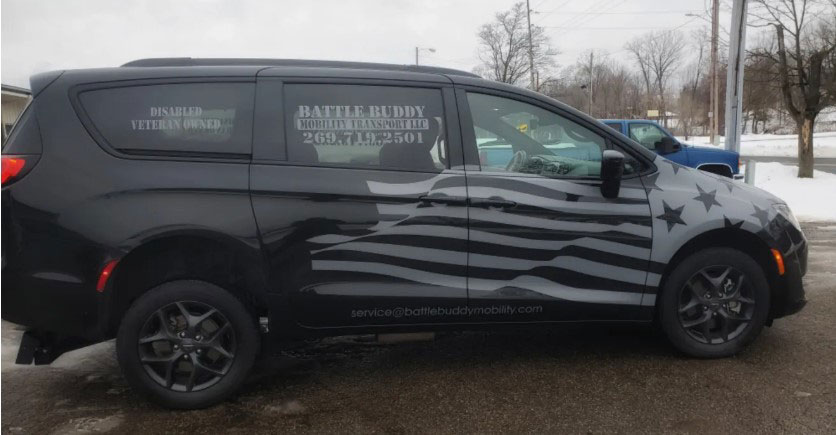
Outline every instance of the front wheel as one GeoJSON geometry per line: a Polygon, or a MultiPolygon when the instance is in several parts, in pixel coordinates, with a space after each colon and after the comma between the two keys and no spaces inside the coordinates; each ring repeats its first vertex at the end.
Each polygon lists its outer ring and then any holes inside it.
{"type": "Polygon", "coordinates": [[[698,252],[683,260],[671,273],[665,283],[658,306],[661,327],[672,344],[681,351],[692,356],[704,358],[726,357],[736,354],[757,337],[765,324],[769,313],[770,297],[769,285],[762,269],[756,261],[742,252],[728,248],[710,248],[698,252]]]}
{"type": "Polygon", "coordinates": [[[148,396],[152,401],[169,408],[192,409],[207,407],[232,395],[243,382],[255,359],[259,346],[259,337],[254,318],[241,301],[220,287],[201,281],[183,280],[165,283],[145,293],[130,306],[122,322],[117,337],[117,356],[123,372],[132,388],[148,396]]]}

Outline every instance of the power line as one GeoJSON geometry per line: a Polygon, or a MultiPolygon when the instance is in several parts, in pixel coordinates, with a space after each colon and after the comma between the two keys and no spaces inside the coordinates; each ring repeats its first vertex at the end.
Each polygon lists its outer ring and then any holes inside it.
{"type": "Polygon", "coordinates": [[[656,29],[668,29],[668,27],[658,26],[639,26],[607,27],[594,27],[572,26],[565,27],[555,26],[541,26],[542,28],[555,29],[560,29],[571,30],[575,29],[580,30],[641,30],[645,29],[649,30],[656,29]]]}
{"type": "MultiPolygon", "coordinates": [[[[677,14],[696,13],[701,11],[693,10],[680,10],[678,11],[632,11],[610,12],[597,12],[596,15],[637,15],[660,14],[677,14]]],[[[583,15],[588,14],[588,12],[578,11],[559,11],[563,15],[583,15]]],[[[550,14],[556,10],[549,12],[550,14]]]]}
{"type": "MultiPolygon", "coordinates": [[[[577,17],[564,20],[561,20],[561,25],[565,25],[574,20],[578,20],[594,11],[595,9],[603,6],[611,0],[599,0],[595,3],[593,3],[586,9],[577,17]]],[[[547,14],[540,18],[542,19],[550,14],[547,14]]],[[[558,11],[555,10],[551,12],[558,11]]]]}
{"type": "MultiPolygon", "coordinates": [[[[554,9],[550,11],[546,11],[544,14],[540,14],[539,19],[541,20],[557,11],[571,1],[572,0],[566,0],[554,9]]],[[[535,10],[536,8],[538,6],[535,6],[535,10]]],[[[543,2],[539,3],[542,4],[543,2]]]]}
{"type": "MultiPolygon", "coordinates": [[[[698,18],[691,18],[691,19],[679,25],[660,32],[656,35],[654,35],[654,40],[665,36],[686,26],[696,20],[698,18]]],[[[629,51],[624,48],[615,52],[597,53],[601,57],[607,58],[614,55],[629,51]]]]}
{"type": "Polygon", "coordinates": [[[587,24],[599,17],[602,9],[609,8],[613,8],[621,4],[627,0],[615,0],[617,2],[607,5],[606,2],[599,4],[599,9],[591,11],[584,15],[579,15],[573,18],[571,17],[557,27],[563,27],[568,29],[572,27],[576,28],[583,24],[587,24]],[[572,26],[569,26],[570,22],[572,26]]]}

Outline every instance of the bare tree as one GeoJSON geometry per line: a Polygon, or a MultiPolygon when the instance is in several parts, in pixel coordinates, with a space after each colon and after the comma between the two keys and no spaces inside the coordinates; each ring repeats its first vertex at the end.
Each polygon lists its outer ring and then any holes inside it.
{"type": "Polygon", "coordinates": [[[647,37],[639,37],[628,42],[625,48],[632,53],[635,58],[641,77],[645,85],[646,99],[645,103],[646,105],[645,109],[653,109],[652,88],[651,55],[647,37]]]}
{"type": "MultiPolygon", "coordinates": [[[[483,25],[478,32],[479,44],[478,55],[481,63],[475,70],[486,77],[498,81],[511,84],[518,84],[530,74],[528,29],[526,19],[526,11],[524,3],[520,2],[516,4],[508,11],[497,13],[494,21],[483,25]]],[[[550,69],[555,66],[554,56],[558,53],[550,44],[550,40],[542,27],[531,25],[531,46],[533,54],[535,70],[542,78],[541,83],[548,82],[550,69]]]]}
{"type": "Polygon", "coordinates": [[[590,84],[590,75],[593,90],[592,111],[595,116],[603,118],[637,118],[643,115],[642,100],[644,96],[642,80],[637,74],[633,74],[627,67],[610,58],[606,52],[596,50],[592,57],[593,61],[590,69],[590,50],[579,55],[576,62],[562,70],[559,84],[556,80],[549,86],[543,89],[544,93],[582,111],[588,111],[590,104],[588,89],[590,84]]]}
{"type": "Polygon", "coordinates": [[[742,101],[743,105],[742,109],[744,116],[744,125],[742,131],[746,132],[745,120],[751,120],[751,132],[757,134],[759,122],[766,124],[772,111],[781,105],[780,97],[775,91],[774,83],[778,82],[777,68],[769,59],[758,56],[747,56],[744,72],[743,95],[742,101]]]}
{"type": "Polygon", "coordinates": [[[836,105],[836,71],[834,57],[836,50],[836,0],[823,1],[805,0],[758,0],[752,13],[756,20],[755,25],[773,27],[775,32],[775,44],[758,48],[751,54],[770,60],[776,69],[784,108],[795,121],[798,129],[798,155],[799,165],[798,178],[811,178],[813,174],[814,159],[813,148],[813,135],[816,117],[825,107],[836,105]]]}
{"type": "Polygon", "coordinates": [[[680,126],[686,140],[691,136],[694,126],[699,123],[702,117],[700,115],[703,111],[703,105],[697,94],[704,67],[706,67],[707,38],[704,29],[700,29],[691,32],[691,47],[696,53],[696,60],[686,68],[682,75],[684,84],[680,92],[678,102],[680,126]]]}
{"type": "Polygon", "coordinates": [[[664,125],[667,126],[667,111],[665,95],[669,80],[679,65],[685,46],[685,40],[681,32],[675,31],[663,31],[659,32],[651,32],[638,37],[627,44],[626,48],[635,56],[637,65],[645,80],[649,95],[651,79],[658,93],[661,115],[664,125]]]}

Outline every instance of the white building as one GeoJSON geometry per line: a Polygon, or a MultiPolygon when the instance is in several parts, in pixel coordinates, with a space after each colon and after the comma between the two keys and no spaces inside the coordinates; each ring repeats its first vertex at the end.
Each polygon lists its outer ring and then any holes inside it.
{"type": "Polygon", "coordinates": [[[2,141],[5,142],[12,127],[17,119],[23,111],[31,98],[31,93],[28,89],[2,84],[2,96],[0,99],[2,103],[2,141]]]}

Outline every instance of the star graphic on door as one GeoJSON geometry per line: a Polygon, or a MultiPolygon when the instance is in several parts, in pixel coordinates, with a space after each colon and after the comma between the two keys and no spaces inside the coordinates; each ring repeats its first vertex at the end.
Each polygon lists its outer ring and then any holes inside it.
{"type": "Polygon", "coordinates": [[[729,191],[731,194],[735,186],[735,182],[732,180],[726,177],[721,176],[717,176],[718,179],[721,183],[725,184],[729,191]]]}
{"type": "Polygon", "coordinates": [[[659,191],[663,191],[656,183],[661,172],[655,172],[655,173],[645,177],[642,180],[646,194],[650,194],[651,191],[655,190],[659,191]]]}
{"type": "Polygon", "coordinates": [[[655,218],[666,221],[669,233],[676,224],[687,225],[681,218],[681,215],[684,209],[684,205],[677,208],[673,208],[668,205],[664,200],[663,205],[664,213],[655,218]]]}
{"type": "Polygon", "coordinates": [[[693,199],[703,203],[707,212],[709,212],[711,207],[714,205],[721,206],[721,205],[716,199],[716,190],[709,192],[703,190],[698,184],[696,185],[699,195],[693,199]]]}
{"type": "Polygon", "coordinates": [[[666,160],[665,159],[666,163],[670,164],[673,170],[674,174],[674,175],[678,175],[678,171],[681,169],[685,169],[687,167],[670,160],[666,160]]]}
{"type": "Polygon", "coordinates": [[[769,223],[768,214],[768,210],[759,208],[757,205],[753,204],[752,205],[756,211],[750,216],[752,216],[759,220],[761,226],[764,227],[769,223]]]}
{"type": "Polygon", "coordinates": [[[728,217],[724,215],[724,228],[728,228],[739,229],[741,228],[744,221],[740,221],[736,223],[733,223],[728,217]]]}

